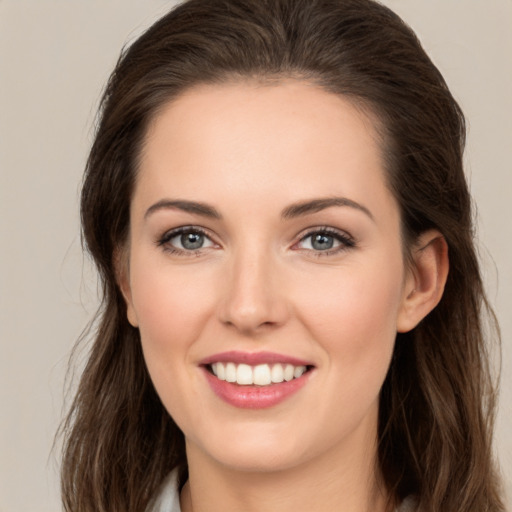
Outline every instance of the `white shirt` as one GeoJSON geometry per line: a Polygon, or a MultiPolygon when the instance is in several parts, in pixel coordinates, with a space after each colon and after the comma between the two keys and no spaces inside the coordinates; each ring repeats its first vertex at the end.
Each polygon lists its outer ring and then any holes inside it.
{"type": "MultiPolygon", "coordinates": [[[[176,468],[168,475],[163,483],[159,492],[154,500],[153,499],[145,512],[181,512],[179,499],[178,480],[177,482],[178,474],[176,468]]],[[[406,499],[398,508],[395,512],[414,512],[414,501],[410,499],[406,499]]]]}

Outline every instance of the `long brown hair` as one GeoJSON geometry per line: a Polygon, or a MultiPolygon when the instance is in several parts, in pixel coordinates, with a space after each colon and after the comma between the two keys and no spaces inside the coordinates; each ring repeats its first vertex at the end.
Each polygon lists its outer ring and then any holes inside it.
{"type": "Polygon", "coordinates": [[[95,140],[89,155],[83,184],[81,208],[83,239],[99,270],[104,298],[94,326],[94,338],[78,390],[62,430],[65,441],[62,471],[62,490],[65,509],[70,512],[142,511],[167,473],[175,467],[187,472],[183,436],[157,397],[144,363],[138,331],[127,322],[125,304],[115,279],[114,254],[125,243],[129,227],[129,207],[137,173],[138,159],[148,124],[162,106],[192,85],[252,78],[260,80],[301,79],[348,98],[375,113],[381,126],[389,185],[400,206],[405,251],[423,231],[436,227],[444,236],[449,247],[450,271],[441,304],[410,333],[398,335],[392,363],[381,393],[378,451],[380,470],[393,501],[414,494],[422,511],[495,512],[504,510],[491,452],[495,396],[482,318],[494,319],[485,298],[473,241],[471,202],[462,166],[465,131],[464,117],[438,70],[428,58],[411,29],[389,9],[371,0],[188,0],[158,21],[122,54],[104,92],[95,140]]]}

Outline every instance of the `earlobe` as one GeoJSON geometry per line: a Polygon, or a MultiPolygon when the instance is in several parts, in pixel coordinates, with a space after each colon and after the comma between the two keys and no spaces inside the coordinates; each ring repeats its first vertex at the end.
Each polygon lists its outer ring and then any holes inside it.
{"type": "Polygon", "coordinates": [[[138,327],[138,322],[133,305],[132,298],[131,287],[129,277],[129,261],[125,250],[116,250],[114,256],[114,265],[117,283],[120,289],[126,304],[127,310],[127,318],[130,324],[134,327],[138,327]]]}
{"type": "Polygon", "coordinates": [[[442,297],[448,274],[449,268],[448,248],[445,238],[436,230],[429,230],[421,235],[412,250],[411,263],[405,283],[401,307],[397,319],[397,332],[406,332],[412,329],[437,306],[442,297]]]}

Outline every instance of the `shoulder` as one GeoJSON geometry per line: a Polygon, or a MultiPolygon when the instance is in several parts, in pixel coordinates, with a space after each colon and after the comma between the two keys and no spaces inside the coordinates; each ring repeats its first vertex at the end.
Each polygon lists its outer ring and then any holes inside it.
{"type": "Polygon", "coordinates": [[[178,480],[178,472],[176,468],[168,475],[160,487],[157,493],[148,506],[145,512],[181,512],[179,497],[178,480]]]}

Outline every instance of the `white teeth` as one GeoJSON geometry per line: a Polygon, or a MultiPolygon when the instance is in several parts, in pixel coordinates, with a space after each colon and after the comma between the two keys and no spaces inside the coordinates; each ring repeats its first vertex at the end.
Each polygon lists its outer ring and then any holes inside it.
{"type": "Polygon", "coordinates": [[[284,381],[290,381],[303,375],[307,370],[306,366],[294,366],[290,364],[272,364],[274,365],[263,364],[252,366],[245,364],[236,364],[232,362],[223,363],[222,361],[211,364],[212,373],[220,380],[224,380],[231,383],[236,383],[239,385],[248,385],[267,386],[276,383],[281,383],[284,381]]]}
{"type": "Polygon", "coordinates": [[[294,378],[298,378],[306,371],[306,367],[304,366],[299,366],[294,369],[294,378]]]}
{"type": "Polygon", "coordinates": [[[280,383],[284,381],[284,373],[283,366],[280,364],[276,364],[272,366],[271,375],[271,382],[274,383],[280,383]]]}
{"type": "Polygon", "coordinates": [[[268,364],[257,365],[255,368],[254,366],[253,375],[253,384],[263,386],[271,384],[272,380],[271,379],[271,373],[270,368],[268,364]]]}
{"type": "Polygon", "coordinates": [[[217,370],[216,376],[221,380],[226,380],[226,372],[225,367],[223,363],[217,363],[215,364],[216,368],[216,372],[217,370]]]}
{"type": "Polygon", "coordinates": [[[287,381],[291,381],[294,377],[294,366],[290,364],[287,364],[284,370],[284,379],[287,381]]]}
{"type": "Polygon", "coordinates": [[[225,373],[226,381],[231,382],[236,382],[237,380],[237,372],[236,365],[233,363],[227,363],[226,365],[226,369],[225,373]]]}
{"type": "Polygon", "coordinates": [[[253,384],[253,371],[250,365],[244,364],[239,364],[237,368],[236,375],[236,382],[241,385],[249,385],[253,384]]]}

